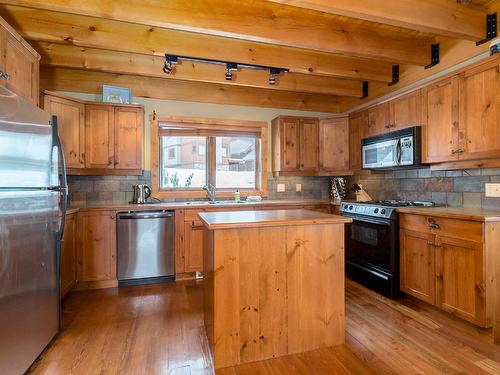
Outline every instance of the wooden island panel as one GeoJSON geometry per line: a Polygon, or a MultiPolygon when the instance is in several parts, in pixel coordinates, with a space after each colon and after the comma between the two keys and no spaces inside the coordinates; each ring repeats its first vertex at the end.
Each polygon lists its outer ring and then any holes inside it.
{"type": "MultiPolygon", "coordinates": [[[[204,269],[205,305],[205,323],[216,369],[344,343],[344,223],[349,219],[305,210],[292,210],[289,216],[298,222],[294,225],[280,221],[284,214],[279,211],[267,211],[265,216],[254,216],[256,211],[246,211],[250,217],[260,217],[264,226],[260,227],[254,222],[243,227],[238,220],[232,220],[233,213],[221,213],[216,228],[210,230],[207,221],[215,222],[214,213],[203,213],[199,215],[205,223],[204,269]],[[299,220],[300,212],[305,216],[310,216],[310,223],[305,223],[303,218],[299,220]],[[269,225],[273,212],[277,221],[274,226],[269,225]],[[223,225],[222,220],[226,220],[229,224],[223,225]]],[[[234,217],[240,218],[241,213],[234,212],[234,217]]]]}

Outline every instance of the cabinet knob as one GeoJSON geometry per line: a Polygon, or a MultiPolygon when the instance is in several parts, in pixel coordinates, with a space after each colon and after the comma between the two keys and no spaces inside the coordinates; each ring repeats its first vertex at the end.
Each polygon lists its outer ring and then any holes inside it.
{"type": "Polygon", "coordinates": [[[428,224],[429,228],[434,229],[439,229],[440,227],[441,226],[437,223],[435,222],[431,222],[428,224]]]}
{"type": "Polygon", "coordinates": [[[11,78],[11,76],[7,73],[0,70],[0,78],[2,78],[6,80],[10,80],[11,78]]]}
{"type": "Polygon", "coordinates": [[[427,241],[427,244],[431,246],[434,246],[435,245],[433,241],[427,241]]]}
{"type": "Polygon", "coordinates": [[[109,159],[108,161],[108,165],[112,165],[113,164],[113,160],[109,159]]]}

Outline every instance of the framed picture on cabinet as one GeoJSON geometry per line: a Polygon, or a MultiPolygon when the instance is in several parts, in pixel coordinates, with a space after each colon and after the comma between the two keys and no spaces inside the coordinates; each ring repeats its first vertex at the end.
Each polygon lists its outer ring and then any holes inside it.
{"type": "Polygon", "coordinates": [[[126,88],[113,86],[103,85],[103,102],[117,103],[126,104],[131,104],[131,88],[126,88]]]}

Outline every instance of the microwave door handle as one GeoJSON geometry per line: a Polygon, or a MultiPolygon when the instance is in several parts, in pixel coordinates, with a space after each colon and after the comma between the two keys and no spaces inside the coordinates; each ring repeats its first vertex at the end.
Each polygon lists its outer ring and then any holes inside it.
{"type": "Polygon", "coordinates": [[[397,139],[396,142],[395,147],[396,145],[396,159],[397,165],[401,165],[402,153],[402,146],[401,139],[397,139]]]}

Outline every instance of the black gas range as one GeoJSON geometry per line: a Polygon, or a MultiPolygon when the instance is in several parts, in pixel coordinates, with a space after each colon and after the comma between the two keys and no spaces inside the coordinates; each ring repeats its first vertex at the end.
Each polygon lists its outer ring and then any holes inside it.
{"type": "Polygon", "coordinates": [[[399,283],[399,225],[397,207],[418,206],[432,206],[433,202],[417,201],[385,200],[381,201],[360,202],[354,201],[343,201],[340,208],[341,215],[352,218],[353,222],[345,226],[345,244],[346,276],[390,298],[396,298],[400,296],[399,283]]]}

